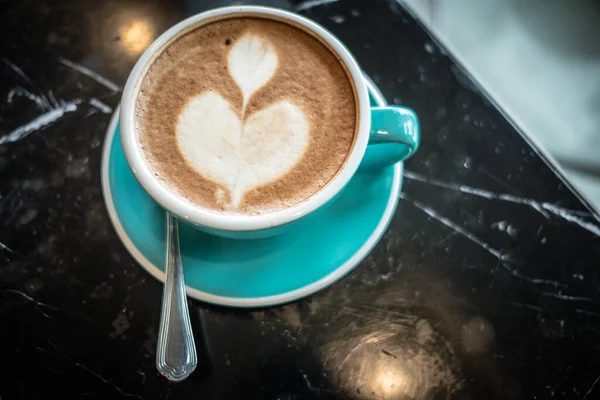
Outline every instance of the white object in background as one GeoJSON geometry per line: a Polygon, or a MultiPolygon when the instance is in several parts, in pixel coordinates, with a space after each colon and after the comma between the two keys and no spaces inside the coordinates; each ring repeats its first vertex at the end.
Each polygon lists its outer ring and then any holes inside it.
{"type": "Polygon", "coordinates": [[[420,20],[509,118],[558,168],[573,185],[598,211],[600,207],[600,40],[600,2],[588,0],[573,1],[471,0],[399,0],[420,20]]]}

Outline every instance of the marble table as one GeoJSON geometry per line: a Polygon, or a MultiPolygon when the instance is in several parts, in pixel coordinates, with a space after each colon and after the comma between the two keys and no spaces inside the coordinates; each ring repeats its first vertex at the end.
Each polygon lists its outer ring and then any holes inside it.
{"type": "Polygon", "coordinates": [[[424,135],[420,152],[407,163],[400,204],[388,231],[371,255],[346,278],[310,298],[277,308],[250,310],[222,308],[189,301],[201,360],[196,373],[183,384],[170,384],[156,372],[154,362],[162,285],[134,263],[112,229],[102,201],[99,169],[104,133],[130,69],[143,50],[157,35],[182,18],[212,7],[233,3],[226,1],[27,1],[2,4],[0,67],[0,391],[1,400],[46,398],[145,399],[600,399],[600,217],[589,212],[583,201],[486,99],[427,33],[393,0],[265,1],[259,3],[295,10],[323,24],[344,41],[390,102],[408,105],[420,115],[424,135]]]}

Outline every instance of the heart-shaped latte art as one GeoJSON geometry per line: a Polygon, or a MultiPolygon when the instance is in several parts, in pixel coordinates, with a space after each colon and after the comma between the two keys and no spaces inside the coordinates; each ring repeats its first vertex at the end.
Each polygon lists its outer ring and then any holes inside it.
{"type": "Polygon", "coordinates": [[[245,193],[253,189],[283,177],[302,157],[309,143],[309,124],[301,109],[287,100],[282,100],[250,115],[245,116],[245,108],[251,96],[271,79],[277,69],[278,59],[272,45],[260,36],[248,34],[237,40],[228,55],[228,70],[242,92],[244,100],[241,119],[228,101],[215,92],[207,91],[191,99],[179,116],[176,128],[177,144],[181,153],[190,166],[204,177],[228,189],[230,196],[230,207],[238,208],[245,193]]]}

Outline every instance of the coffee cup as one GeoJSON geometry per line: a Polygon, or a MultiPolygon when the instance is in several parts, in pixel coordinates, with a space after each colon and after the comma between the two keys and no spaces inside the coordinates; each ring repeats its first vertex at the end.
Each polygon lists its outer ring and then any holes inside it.
{"type": "Polygon", "coordinates": [[[362,71],[349,51],[333,34],[309,19],[287,11],[259,6],[236,6],[216,9],[190,17],[167,30],[142,55],[132,71],[124,88],[120,113],[121,140],[126,158],[136,178],[153,199],[179,219],[209,233],[230,238],[257,238],[282,233],[292,225],[305,222],[326,208],[338,195],[360,168],[383,168],[412,156],[419,147],[420,129],[417,115],[411,110],[402,106],[371,107],[362,71]],[[189,87],[186,80],[202,86],[202,75],[210,66],[191,64],[190,74],[178,74],[182,81],[170,91],[149,86],[163,77],[162,66],[172,74],[178,67],[167,58],[182,45],[184,36],[188,42],[221,39],[228,58],[226,81],[214,80],[202,94],[183,101],[181,93],[189,87]],[[280,93],[301,94],[265,106],[260,99],[272,97],[266,85],[286,85],[287,72],[278,74],[277,69],[293,68],[296,56],[314,70],[298,75],[294,91],[281,88],[280,93]],[[237,26],[247,21],[254,31],[272,35],[272,43],[258,34],[238,34],[237,26]],[[288,39],[296,43],[299,37],[307,43],[283,55],[279,49],[288,39]],[[306,88],[322,89],[332,95],[323,102],[306,88]],[[236,149],[232,148],[231,132],[244,132],[236,149]],[[313,41],[318,41],[328,54],[316,53],[312,61],[310,51],[318,47],[313,41]],[[146,100],[152,90],[160,94],[160,101],[146,100]],[[349,85],[338,78],[326,79],[338,75],[343,71],[349,85]],[[253,147],[248,153],[242,145],[247,142],[253,147]],[[317,69],[322,65],[331,65],[322,73],[317,69]],[[365,157],[366,147],[377,148],[365,157]],[[275,132],[272,139],[264,132],[275,132]],[[177,150],[170,153],[166,150],[169,146],[177,150]],[[218,82],[227,82],[221,89],[218,82]],[[198,72],[198,78],[189,78],[198,72]],[[330,58],[339,64],[333,65],[330,58]]]}

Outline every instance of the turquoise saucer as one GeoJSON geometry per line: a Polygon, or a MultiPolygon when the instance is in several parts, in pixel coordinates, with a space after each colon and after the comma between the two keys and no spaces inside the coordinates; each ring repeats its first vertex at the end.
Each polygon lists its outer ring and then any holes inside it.
{"type": "MultiPolygon", "coordinates": [[[[312,294],[330,285],[350,272],[363,260],[383,235],[395,211],[402,180],[402,163],[375,171],[359,171],[332,205],[317,218],[294,230],[275,237],[253,240],[240,240],[226,239],[203,233],[184,223],[180,223],[181,248],[188,296],[199,300],[221,305],[243,307],[265,307],[290,302],[312,294]]],[[[140,186],[126,162],[120,140],[117,109],[113,116],[105,139],[102,162],[102,184],[105,203],[114,228],[126,248],[141,266],[157,279],[164,281],[165,247],[165,224],[164,211],[140,186]]],[[[385,100],[373,83],[367,79],[373,105],[386,105],[385,100]]]]}

